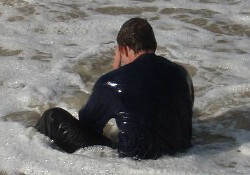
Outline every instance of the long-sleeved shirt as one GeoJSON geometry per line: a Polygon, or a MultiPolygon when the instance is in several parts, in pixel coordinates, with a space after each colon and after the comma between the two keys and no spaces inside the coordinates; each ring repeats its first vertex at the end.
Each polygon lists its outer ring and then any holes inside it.
{"type": "Polygon", "coordinates": [[[105,125],[111,118],[115,118],[119,130],[119,136],[118,151],[120,156],[125,157],[130,157],[144,159],[150,158],[154,159],[164,154],[172,154],[186,149],[191,146],[192,128],[192,111],[194,99],[193,85],[190,77],[187,71],[181,66],[153,53],[147,53],[140,56],[132,62],[108,73],[101,76],[94,85],[92,94],[87,103],[79,112],[79,119],[85,127],[92,129],[101,134],[105,125]]]}

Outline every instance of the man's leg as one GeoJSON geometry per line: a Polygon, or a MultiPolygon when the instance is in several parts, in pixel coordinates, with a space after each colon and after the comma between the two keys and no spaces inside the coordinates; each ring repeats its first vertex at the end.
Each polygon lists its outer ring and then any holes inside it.
{"type": "Polygon", "coordinates": [[[117,146],[112,142],[112,141],[105,137],[101,135],[99,135],[93,131],[83,127],[80,122],[80,121],[76,119],[68,112],[60,108],[53,108],[44,112],[44,113],[37,123],[35,127],[38,131],[44,134],[54,140],[55,144],[63,150],[69,153],[71,153],[75,151],[80,148],[87,147],[85,146],[102,145],[108,146],[114,148],[117,146]]]}

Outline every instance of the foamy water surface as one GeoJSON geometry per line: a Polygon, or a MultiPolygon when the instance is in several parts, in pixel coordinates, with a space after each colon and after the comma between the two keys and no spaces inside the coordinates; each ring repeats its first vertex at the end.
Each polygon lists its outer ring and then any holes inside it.
{"type": "Polygon", "coordinates": [[[1,0],[0,5],[0,142],[0,174],[34,174],[38,175],[45,174],[136,174],[233,174],[250,174],[250,50],[250,0],[105,0],[1,0]],[[117,151],[105,147],[97,146],[79,150],[73,154],[69,154],[59,151],[48,138],[36,132],[32,127],[44,110],[58,105],[69,111],[76,117],[79,109],[87,100],[94,82],[102,74],[110,70],[117,32],[122,24],[131,17],[142,17],[148,19],[154,29],[158,45],[157,53],[185,66],[192,76],[195,88],[195,98],[193,125],[193,147],[186,152],[173,157],[165,156],[157,160],[134,161],[128,158],[118,158],[117,151]]]}

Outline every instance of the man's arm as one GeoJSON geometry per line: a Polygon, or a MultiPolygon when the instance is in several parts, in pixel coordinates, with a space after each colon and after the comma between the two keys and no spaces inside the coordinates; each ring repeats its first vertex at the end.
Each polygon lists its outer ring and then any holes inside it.
{"type": "MultiPolygon", "coordinates": [[[[101,134],[103,128],[110,119],[111,118],[118,112],[120,105],[120,103],[117,97],[115,88],[114,87],[110,87],[107,80],[105,80],[104,76],[103,76],[98,79],[93,89],[92,95],[90,97],[86,105],[82,107],[80,111],[79,112],[79,119],[83,124],[86,127],[94,130],[101,134]]],[[[121,65],[121,55],[120,48],[121,47],[117,46],[114,53],[113,68],[114,70],[119,68],[121,65]]]]}
{"type": "Polygon", "coordinates": [[[115,49],[114,58],[113,56],[114,59],[113,64],[113,68],[114,70],[119,68],[121,65],[121,55],[119,46],[118,45],[115,49]]]}
{"type": "Polygon", "coordinates": [[[80,111],[79,112],[79,119],[82,123],[84,126],[97,132],[100,134],[102,134],[103,129],[106,124],[119,110],[120,106],[120,102],[117,97],[116,92],[113,88],[109,87],[107,83],[100,78],[95,85],[93,89],[92,95],[90,97],[86,105],[82,107],[80,111]]]}
{"type": "Polygon", "coordinates": [[[193,108],[194,102],[194,89],[192,80],[188,73],[187,74],[187,80],[189,87],[190,99],[192,108],[193,108]]]}

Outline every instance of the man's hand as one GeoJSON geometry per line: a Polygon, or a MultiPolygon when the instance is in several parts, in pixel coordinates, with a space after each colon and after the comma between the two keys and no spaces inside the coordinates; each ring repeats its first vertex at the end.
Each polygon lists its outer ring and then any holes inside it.
{"type": "Polygon", "coordinates": [[[117,48],[116,46],[115,51],[114,60],[113,65],[113,69],[118,69],[121,65],[121,54],[118,46],[117,48]]]}

